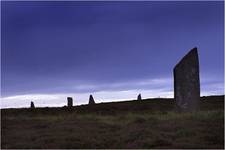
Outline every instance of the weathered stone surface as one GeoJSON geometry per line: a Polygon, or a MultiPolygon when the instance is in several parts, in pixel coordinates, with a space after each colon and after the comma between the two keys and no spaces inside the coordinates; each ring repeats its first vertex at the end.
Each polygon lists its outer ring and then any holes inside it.
{"type": "Polygon", "coordinates": [[[30,108],[35,108],[34,102],[32,101],[31,100],[30,108]]]}
{"type": "Polygon", "coordinates": [[[175,66],[173,71],[174,75],[174,96],[176,103],[177,109],[183,111],[192,111],[197,109],[198,107],[199,102],[200,98],[200,90],[199,71],[199,62],[197,48],[193,48],[189,53],[185,55],[179,63],[175,66]]]}
{"type": "Polygon", "coordinates": [[[73,105],[73,101],[72,97],[67,97],[67,105],[68,107],[72,107],[73,105]]]}
{"type": "Polygon", "coordinates": [[[95,103],[94,99],[92,95],[90,95],[89,100],[89,104],[95,104],[95,103]]]}
{"type": "Polygon", "coordinates": [[[142,100],[141,94],[140,93],[137,97],[137,100],[142,100]]]}

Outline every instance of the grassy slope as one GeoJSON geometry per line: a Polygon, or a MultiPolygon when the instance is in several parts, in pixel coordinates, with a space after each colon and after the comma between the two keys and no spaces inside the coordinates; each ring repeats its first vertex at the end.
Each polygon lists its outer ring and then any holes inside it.
{"type": "Polygon", "coordinates": [[[174,111],[174,101],[170,99],[165,100],[161,99],[134,101],[107,103],[103,103],[91,106],[78,106],[71,109],[63,108],[49,108],[27,109],[6,109],[1,111],[2,115],[2,135],[1,144],[2,148],[224,148],[224,96],[217,97],[206,97],[202,98],[199,111],[191,113],[182,113],[174,111]]]}

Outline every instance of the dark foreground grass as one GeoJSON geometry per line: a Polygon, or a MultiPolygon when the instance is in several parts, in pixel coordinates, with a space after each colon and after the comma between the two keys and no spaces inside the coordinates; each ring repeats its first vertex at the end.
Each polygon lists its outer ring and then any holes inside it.
{"type": "MultiPolygon", "coordinates": [[[[135,102],[127,102],[120,104],[119,103],[95,105],[91,108],[86,106],[80,107],[76,107],[72,109],[60,108],[45,108],[32,110],[30,109],[16,109],[2,110],[2,134],[1,144],[2,148],[64,148],[62,149],[71,148],[215,148],[213,149],[224,148],[224,121],[223,98],[209,101],[201,105],[201,110],[192,113],[184,112],[183,113],[174,111],[171,106],[174,103],[168,103],[168,107],[171,107],[171,110],[165,108],[166,112],[162,108],[167,106],[162,102],[163,107],[160,107],[161,110],[154,110],[144,109],[141,104],[136,104],[135,109],[131,110],[127,108],[128,106],[133,107],[135,102]],[[109,109],[100,109],[95,107],[102,107],[104,106],[109,109]],[[126,111],[123,110],[121,105],[125,105],[126,111]],[[115,111],[117,104],[118,104],[118,111],[115,111]],[[138,110],[137,106],[143,108],[138,110]],[[85,107],[86,111],[82,111],[85,107]]],[[[155,102],[143,101],[137,103],[146,103],[146,105],[160,105],[159,101],[155,102]]]]}

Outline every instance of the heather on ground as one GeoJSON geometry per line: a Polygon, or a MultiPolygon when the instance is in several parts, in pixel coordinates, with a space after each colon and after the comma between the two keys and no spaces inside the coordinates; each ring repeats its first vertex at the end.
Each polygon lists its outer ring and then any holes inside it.
{"type": "Polygon", "coordinates": [[[173,99],[149,99],[145,100],[95,104],[90,106],[86,105],[74,107],[70,109],[64,107],[60,108],[10,109],[4,109],[1,111],[2,115],[1,122],[2,128],[1,135],[2,139],[1,148],[94,148],[180,148],[224,148],[224,96],[216,97],[201,97],[200,110],[195,112],[177,112],[174,107],[174,103],[173,99]]]}

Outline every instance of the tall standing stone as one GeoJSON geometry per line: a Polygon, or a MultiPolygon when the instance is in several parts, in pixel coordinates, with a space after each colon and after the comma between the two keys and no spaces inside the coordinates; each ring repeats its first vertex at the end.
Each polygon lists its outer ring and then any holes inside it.
{"type": "Polygon", "coordinates": [[[142,100],[141,94],[140,93],[137,97],[137,100],[142,100]]]}
{"type": "Polygon", "coordinates": [[[32,101],[31,100],[30,108],[35,108],[34,102],[32,101]]]}
{"type": "Polygon", "coordinates": [[[67,97],[67,105],[68,107],[72,107],[73,105],[73,101],[72,97],[67,97]]]}
{"type": "Polygon", "coordinates": [[[199,104],[200,98],[200,90],[199,71],[199,62],[197,48],[193,48],[189,53],[185,55],[179,63],[175,66],[173,71],[174,77],[174,97],[176,102],[176,106],[178,110],[185,111],[193,111],[197,109],[199,104]]]}
{"type": "Polygon", "coordinates": [[[90,95],[89,100],[89,104],[95,104],[95,103],[94,99],[92,95],[90,95]]]}

